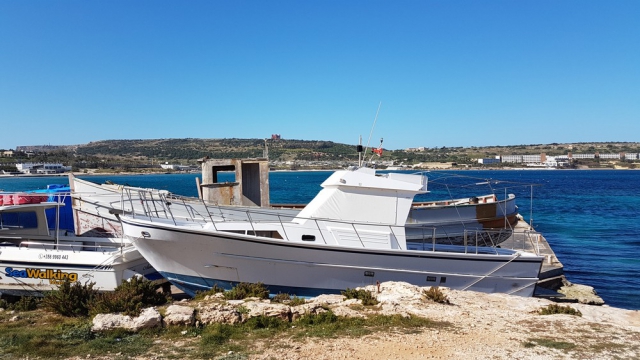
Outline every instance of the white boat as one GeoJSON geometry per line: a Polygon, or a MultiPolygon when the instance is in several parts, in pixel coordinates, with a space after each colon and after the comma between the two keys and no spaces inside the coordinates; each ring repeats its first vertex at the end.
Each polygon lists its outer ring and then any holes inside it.
{"type": "MultiPolygon", "coordinates": [[[[159,216],[170,213],[166,208],[145,214],[127,213],[120,216],[125,236],[165,278],[190,295],[217,285],[227,289],[240,282],[263,282],[273,293],[284,292],[301,296],[313,296],[323,293],[335,293],[345,289],[387,281],[403,281],[422,286],[443,286],[458,289],[531,296],[534,292],[543,260],[542,256],[525,252],[489,247],[471,246],[472,236],[466,246],[442,245],[433,242],[407,243],[406,224],[415,194],[426,193],[426,176],[397,173],[377,174],[374,169],[360,168],[336,172],[323,182],[322,189],[314,199],[297,214],[268,212],[258,209],[238,211],[234,218],[219,216],[236,210],[232,207],[208,206],[205,213],[188,219],[159,216]]],[[[168,202],[162,194],[124,190],[132,198],[143,200],[147,207],[159,209],[168,202]]],[[[418,224],[426,232],[430,227],[418,224]]]]}
{"type": "Polygon", "coordinates": [[[0,294],[41,296],[43,292],[55,289],[66,277],[72,282],[95,282],[94,288],[103,291],[114,290],[121,282],[134,276],[143,275],[151,279],[160,279],[159,275],[130,243],[122,238],[104,237],[79,237],[68,231],[59,229],[57,222],[51,230],[47,220],[46,211],[54,211],[58,218],[61,202],[49,202],[46,194],[22,194],[6,194],[0,195],[4,199],[16,199],[16,201],[3,201],[0,205],[0,294]]]}
{"type": "MultiPolygon", "coordinates": [[[[507,194],[505,199],[498,199],[493,193],[476,197],[426,202],[413,202],[406,224],[420,224],[433,227],[435,233],[427,235],[437,238],[438,243],[461,245],[465,242],[465,235],[472,233],[480,237],[481,243],[488,246],[500,244],[513,234],[513,229],[519,219],[515,195],[507,194]]],[[[407,239],[420,238],[424,235],[409,231],[407,239]]]]}
{"type": "MultiPolygon", "coordinates": [[[[188,219],[195,213],[206,214],[203,198],[209,203],[234,205],[243,211],[259,205],[264,213],[275,209],[281,213],[285,211],[292,215],[297,214],[305,205],[288,205],[269,204],[267,195],[262,195],[263,200],[236,202],[224,198],[223,194],[238,199],[247,199],[246,193],[269,194],[268,181],[250,183],[247,187],[243,186],[242,174],[247,172],[243,161],[235,161],[236,176],[237,182],[227,183],[219,183],[211,162],[221,162],[224,160],[209,160],[202,163],[204,183],[200,198],[192,198],[171,194],[164,190],[144,189],[113,184],[98,184],[68,175],[73,198],[73,215],[76,234],[94,236],[122,236],[122,230],[120,222],[113,213],[114,209],[141,214],[154,211],[158,208],[145,208],[138,198],[122,200],[122,190],[126,188],[132,190],[131,195],[136,196],[136,190],[142,190],[157,197],[162,193],[172,203],[181,204],[170,208],[173,217],[188,219]]],[[[418,232],[414,229],[407,234],[409,241],[422,241],[425,237],[434,238],[438,244],[462,245],[470,232],[479,237],[479,244],[487,246],[497,245],[512,235],[514,226],[518,220],[518,212],[515,196],[507,193],[505,199],[499,199],[493,194],[475,197],[458,199],[413,203],[406,220],[407,225],[427,225],[431,227],[429,233],[418,232]]],[[[269,178],[258,170],[254,178],[269,178]]],[[[221,169],[228,170],[231,166],[225,164],[217,166],[221,169]]],[[[234,215],[227,213],[227,218],[234,215]]]]}

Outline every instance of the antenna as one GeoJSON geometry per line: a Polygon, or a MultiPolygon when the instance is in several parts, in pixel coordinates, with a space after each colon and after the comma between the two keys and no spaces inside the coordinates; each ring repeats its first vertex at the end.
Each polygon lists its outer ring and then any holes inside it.
{"type": "Polygon", "coordinates": [[[362,156],[363,151],[362,142],[362,137],[360,134],[359,139],[359,141],[357,146],[358,158],[358,167],[360,167],[362,166],[363,158],[363,154],[362,156]]]}
{"type": "Polygon", "coordinates": [[[368,149],[372,134],[375,127],[375,126],[381,105],[381,101],[380,100],[379,105],[376,114],[375,119],[374,117],[374,122],[371,129],[368,141],[367,142],[364,153],[366,157],[366,152],[368,149]]]}
{"type": "MultiPolygon", "coordinates": [[[[380,144],[378,148],[376,149],[372,149],[372,154],[371,154],[369,162],[372,162],[374,154],[376,154],[380,157],[382,153],[382,150],[383,138],[380,139],[380,144]]],[[[366,157],[366,154],[365,155],[366,157]]]]}

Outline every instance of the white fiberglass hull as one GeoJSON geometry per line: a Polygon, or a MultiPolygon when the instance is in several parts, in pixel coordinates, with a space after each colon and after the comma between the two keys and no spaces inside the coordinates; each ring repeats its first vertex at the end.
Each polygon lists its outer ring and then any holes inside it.
{"type": "Polygon", "coordinates": [[[87,283],[91,282],[95,283],[94,288],[103,291],[112,291],[123,281],[137,275],[150,275],[156,272],[134,247],[126,247],[122,251],[87,251],[81,250],[82,246],[68,249],[53,249],[54,244],[43,246],[0,246],[0,294],[41,296],[43,292],[57,289],[59,284],[67,277],[73,282],[87,283]]]}
{"type": "Polygon", "coordinates": [[[484,254],[437,251],[381,250],[287,241],[226,232],[206,230],[196,223],[176,225],[160,219],[147,220],[125,217],[122,221],[124,232],[140,252],[165,278],[190,295],[194,295],[196,291],[206,290],[216,285],[228,288],[240,282],[265,283],[272,293],[284,292],[301,296],[313,296],[323,293],[335,293],[342,290],[387,281],[403,281],[420,286],[444,286],[456,289],[506,293],[530,297],[534,292],[543,258],[527,253],[520,254],[499,249],[483,249],[484,254]],[[503,256],[492,252],[503,251],[503,256]]]}

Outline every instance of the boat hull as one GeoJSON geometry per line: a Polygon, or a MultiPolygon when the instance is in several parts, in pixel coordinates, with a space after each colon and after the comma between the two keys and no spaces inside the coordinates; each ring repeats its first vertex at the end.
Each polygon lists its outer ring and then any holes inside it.
{"type": "Polygon", "coordinates": [[[343,290],[388,281],[402,281],[421,286],[443,286],[456,289],[506,293],[523,296],[533,296],[543,258],[529,254],[516,254],[505,251],[503,255],[494,254],[501,249],[483,249],[486,254],[400,250],[385,250],[319,245],[207,230],[197,225],[172,225],[159,219],[151,221],[127,217],[122,219],[123,231],[140,252],[165,278],[191,296],[217,285],[227,289],[240,282],[261,283],[266,284],[272,293],[285,292],[301,296],[313,296],[323,293],[336,293],[343,290]]]}
{"type": "Polygon", "coordinates": [[[56,250],[53,244],[35,247],[0,246],[0,294],[19,296],[27,295],[40,296],[47,291],[56,290],[61,283],[68,277],[72,282],[89,283],[95,283],[94,288],[100,291],[112,291],[123,281],[139,274],[154,280],[161,277],[135,249],[129,249],[125,252],[84,251],[80,249],[56,250]]]}

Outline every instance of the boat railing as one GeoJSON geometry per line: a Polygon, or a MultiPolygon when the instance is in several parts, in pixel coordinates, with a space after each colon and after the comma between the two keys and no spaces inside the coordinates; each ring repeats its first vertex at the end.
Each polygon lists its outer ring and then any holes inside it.
{"type": "Polygon", "coordinates": [[[197,209],[190,203],[176,199],[167,199],[163,193],[141,192],[137,189],[135,194],[125,191],[128,201],[139,200],[145,210],[143,213],[131,212],[131,217],[143,217],[151,222],[161,219],[169,220],[175,225],[183,221],[188,221],[211,227],[217,231],[240,233],[245,235],[278,237],[286,241],[305,241],[305,237],[327,244],[334,240],[337,232],[346,237],[350,237],[348,241],[351,246],[367,247],[366,243],[376,236],[388,237],[388,241],[395,241],[393,248],[426,251],[445,251],[470,253],[501,254],[501,249],[522,250],[532,250],[526,243],[535,244],[535,235],[532,231],[515,233],[509,229],[487,230],[466,230],[462,233],[447,233],[436,226],[425,224],[407,224],[403,225],[345,221],[333,219],[309,218],[300,218],[295,211],[290,212],[255,207],[223,206],[207,204],[203,201],[202,207],[197,209]],[[514,238],[508,247],[503,246],[504,237],[514,238]],[[464,239],[459,243],[447,243],[447,238],[455,238],[464,239]],[[293,222],[297,223],[295,234],[291,233],[294,229],[287,225],[293,222]],[[275,229],[272,224],[279,224],[279,228],[275,229]],[[271,225],[268,227],[260,226],[266,223],[271,225]],[[419,235],[413,238],[406,234],[419,235]],[[226,225],[233,223],[231,227],[226,225]]]}
{"type": "Polygon", "coordinates": [[[111,252],[120,250],[129,245],[118,243],[98,244],[92,245],[80,243],[73,243],[71,244],[61,243],[41,242],[31,241],[22,241],[18,246],[19,249],[25,248],[49,251],[63,251],[80,252],[84,251],[107,252],[111,252]]]}
{"type": "Polygon", "coordinates": [[[517,229],[513,231],[512,236],[503,243],[501,245],[502,247],[534,253],[540,256],[541,252],[540,244],[544,241],[542,241],[542,234],[536,231],[532,230],[519,230],[517,229]]]}
{"type": "Polygon", "coordinates": [[[206,217],[197,210],[192,204],[194,198],[176,196],[171,193],[146,189],[127,187],[122,187],[121,204],[120,208],[125,212],[134,216],[138,214],[139,209],[144,215],[150,219],[157,218],[186,220],[187,221],[206,221],[206,217]],[[183,210],[174,214],[173,208],[178,207],[183,210]]]}

